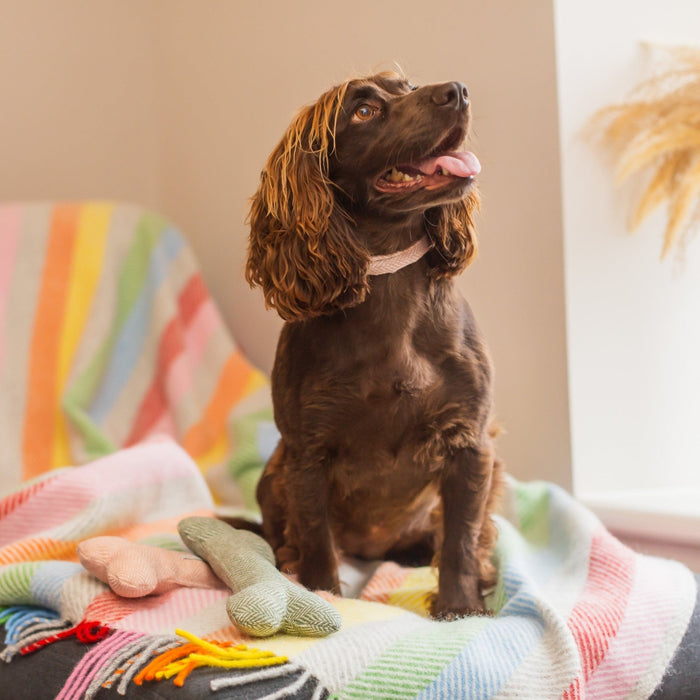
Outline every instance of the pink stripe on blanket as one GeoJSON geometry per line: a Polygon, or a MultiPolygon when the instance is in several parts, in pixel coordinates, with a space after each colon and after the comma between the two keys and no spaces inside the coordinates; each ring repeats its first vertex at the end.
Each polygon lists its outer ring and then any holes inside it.
{"type": "Polygon", "coordinates": [[[211,338],[222,326],[221,318],[217,309],[211,299],[207,299],[202,305],[185,334],[185,343],[186,353],[177,358],[171,367],[167,380],[168,396],[172,404],[177,404],[190,389],[196,377],[196,371],[201,362],[211,338]]]}
{"type": "MultiPolygon", "coordinates": [[[[61,525],[68,525],[70,520],[80,515],[83,527],[89,530],[92,523],[87,509],[125,492],[133,492],[132,506],[137,508],[140,500],[136,496],[141,488],[149,485],[173,487],[179,479],[200,476],[197,467],[188,455],[175,443],[168,441],[154,441],[114,453],[82,467],[62,472],[41,490],[18,507],[0,522],[0,546],[41,533],[61,525]]],[[[117,525],[98,518],[108,518],[107,508],[97,508],[94,514],[95,524],[103,530],[117,525]]],[[[192,508],[205,507],[201,500],[192,504],[192,508]]],[[[124,520],[124,512],[119,516],[124,520]]]]}
{"type": "Polygon", "coordinates": [[[631,591],[629,604],[615,638],[611,640],[608,652],[586,686],[586,694],[591,698],[605,697],[613,688],[617,697],[627,697],[655,657],[668,632],[668,622],[677,616],[677,603],[671,596],[659,596],[659,590],[674,590],[677,582],[668,569],[659,567],[654,560],[638,556],[634,583],[631,591]]]}
{"type": "Polygon", "coordinates": [[[401,566],[393,561],[381,564],[363,590],[360,596],[362,600],[384,603],[388,603],[390,594],[400,588],[413,569],[401,566]]]}
{"type": "Polygon", "coordinates": [[[48,484],[52,480],[57,478],[58,474],[47,477],[40,481],[31,483],[19,492],[12,493],[0,501],[0,521],[4,520],[7,516],[31,498],[48,484]]]}
{"type": "Polygon", "coordinates": [[[5,317],[10,287],[14,265],[21,224],[21,211],[19,205],[9,205],[0,207],[0,370],[2,369],[5,337],[7,333],[5,326],[5,317]]]}
{"type": "Polygon", "coordinates": [[[21,540],[37,537],[51,528],[62,524],[86,508],[90,502],[96,500],[96,489],[86,489],[84,484],[76,483],[72,480],[59,478],[54,480],[39,492],[27,498],[22,498],[22,503],[0,522],[0,548],[21,540]]]}
{"type": "Polygon", "coordinates": [[[124,617],[114,625],[118,629],[139,631],[147,633],[172,633],[175,628],[182,626],[182,622],[188,618],[198,613],[217,601],[225,599],[232,593],[227,589],[179,588],[162,595],[139,599],[142,604],[131,614],[124,617]]]}
{"type": "Polygon", "coordinates": [[[163,413],[155,424],[151,426],[148,433],[144,437],[144,439],[150,439],[152,436],[165,435],[169,436],[176,440],[178,439],[178,427],[172,414],[168,412],[163,413]]]}
{"type": "Polygon", "coordinates": [[[92,680],[101,669],[124,647],[142,636],[136,633],[126,632],[115,632],[91,648],[74,668],[55,700],[77,700],[83,697],[92,680]]]}
{"type": "MultiPolygon", "coordinates": [[[[148,435],[165,430],[169,434],[176,436],[175,423],[171,416],[197,377],[197,372],[210,339],[222,326],[221,318],[213,302],[209,297],[201,301],[196,311],[182,333],[177,318],[166,331],[170,337],[168,345],[172,348],[166,361],[161,360],[160,365],[161,369],[155,377],[142,402],[130,434],[126,441],[126,445],[134,444],[148,435]]],[[[161,350],[158,354],[162,355],[167,351],[161,350]]]]}
{"type": "Polygon", "coordinates": [[[578,648],[582,668],[578,676],[562,696],[564,700],[573,700],[587,695],[582,689],[605,657],[611,643],[617,634],[627,608],[634,575],[635,561],[634,553],[601,528],[592,537],[588,578],[584,589],[567,622],[570,631],[578,648]]]}
{"type": "Polygon", "coordinates": [[[145,599],[141,598],[125,598],[118,596],[110,590],[109,590],[95,597],[85,610],[83,617],[87,619],[100,621],[102,624],[114,627],[115,623],[132,614],[144,604],[147,600],[158,601],[155,597],[145,599]]]}

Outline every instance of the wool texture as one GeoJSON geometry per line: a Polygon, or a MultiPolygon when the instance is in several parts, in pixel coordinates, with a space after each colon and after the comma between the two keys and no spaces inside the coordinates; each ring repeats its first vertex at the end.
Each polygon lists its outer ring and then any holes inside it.
{"type": "MultiPolygon", "coordinates": [[[[696,593],[695,578],[681,563],[638,555],[609,534],[594,515],[551,483],[521,483],[508,479],[503,512],[496,516],[499,534],[494,557],[500,580],[485,602],[492,615],[438,623],[428,617],[425,600],[437,581],[432,570],[408,568],[385,562],[377,568],[359,600],[322,595],[342,619],[342,629],[322,639],[278,633],[266,638],[247,683],[264,683],[263,678],[284,678],[284,692],[300,684],[320,697],[330,693],[339,698],[549,697],[648,698],[662,677],[691,619],[696,593]],[[274,658],[285,659],[268,668],[264,665],[274,658]]],[[[47,644],[64,633],[79,635],[94,649],[72,672],[62,697],[82,697],[103,683],[124,685],[136,682],[186,682],[187,675],[201,663],[216,664],[216,682],[223,689],[243,672],[227,665],[226,650],[242,644],[251,649],[253,639],[230,621],[226,606],[232,590],[178,587],[160,595],[129,599],[118,596],[76,562],[76,548],[83,539],[114,532],[131,541],[158,541],[172,548],[178,540],[177,523],[188,517],[210,517],[211,499],[199,469],[183,449],[170,441],[156,441],[124,450],[81,467],[51,472],[39,489],[32,483],[0,502],[0,606],[8,606],[0,616],[10,636],[1,660],[11,663],[22,652],[40,655],[47,644]],[[201,642],[178,637],[179,629],[201,642]],[[158,670],[141,673],[155,660],[158,670]]],[[[235,550],[211,546],[226,557],[235,550]]]]}
{"type": "Polygon", "coordinates": [[[136,206],[104,201],[0,204],[0,483],[4,492],[56,468],[82,464],[163,433],[181,444],[202,470],[217,501],[254,508],[253,488],[262,467],[274,448],[278,435],[273,423],[268,380],[245,357],[229,334],[184,236],[167,218],[136,206]],[[246,484],[243,497],[237,484],[246,484]]]}
{"type": "Polygon", "coordinates": [[[340,615],[329,603],[313,593],[291,582],[275,568],[275,556],[267,542],[253,533],[235,529],[220,520],[200,517],[190,517],[178,523],[178,530],[186,545],[209,563],[216,575],[230,587],[234,594],[227,600],[226,607],[229,617],[238,627],[251,636],[264,637],[280,632],[302,636],[325,636],[339,630],[342,623],[340,615]]]}

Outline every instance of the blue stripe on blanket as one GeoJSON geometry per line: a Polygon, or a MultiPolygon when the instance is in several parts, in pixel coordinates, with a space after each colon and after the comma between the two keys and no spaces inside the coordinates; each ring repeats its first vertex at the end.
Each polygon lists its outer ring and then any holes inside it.
{"type": "Polygon", "coordinates": [[[165,228],[149,260],[149,267],[144,285],[132,310],[119,333],[115,343],[105,377],[89,413],[96,423],[101,423],[108,414],[121,393],[140,358],[145,343],[153,326],[151,315],[154,304],[154,299],[168,273],[168,267],[184,246],[183,239],[175,229],[165,228]]]}
{"type": "Polygon", "coordinates": [[[61,598],[65,581],[79,573],[84,571],[83,567],[77,563],[58,561],[52,561],[40,565],[31,582],[31,593],[36,604],[55,610],[61,610],[61,598]]]}
{"type": "Polygon", "coordinates": [[[445,698],[464,698],[485,699],[494,696],[511,677],[522,661],[542,638],[545,626],[541,616],[538,603],[527,580],[515,569],[509,566],[504,575],[504,582],[509,600],[497,617],[476,637],[464,649],[418,697],[422,700],[441,700],[445,698]]]}

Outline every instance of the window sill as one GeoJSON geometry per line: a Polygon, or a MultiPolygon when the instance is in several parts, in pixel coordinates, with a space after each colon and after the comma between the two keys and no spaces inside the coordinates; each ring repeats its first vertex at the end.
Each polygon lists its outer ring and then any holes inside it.
{"type": "Polygon", "coordinates": [[[681,560],[694,570],[700,572],[700,488],[682,489],[632,490],[616,492],[600,492],[580,495],[580,500],[595,513],[609,530],[625,543],[645,553],[681,560]]]}

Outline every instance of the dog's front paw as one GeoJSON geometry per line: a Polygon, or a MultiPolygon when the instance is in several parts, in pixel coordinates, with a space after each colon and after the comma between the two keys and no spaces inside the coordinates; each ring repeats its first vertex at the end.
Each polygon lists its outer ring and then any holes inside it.
{"type": "Polygon", "coordinates": [[[434,619],[441,621],[450,621],[471,616],[477,616],[492,615],[492,613],[486,609],[483,604],[473,606],[451,607],[443,607],[436,604],[431,605],[430,609],[431,615],[434,619]]]}
{"type": "Polygon", "coordinates": [[[336,566],[329,566],[313,560],[302,559],[298,571],[299,582],[304,586],[312,591],[319,590],[325,590],[340,596],[340,586],[338,574],[336,566]]]}
{"type": "Polygon", "coordinates": [[[299,560],[300,556],[297,548],[286,545],[276,548],[275,553],[277,568],[285,574],[296,575],[299,567],[299,560]]]}
{"type": "Polygon", "coordinates": [[[429,608],[432,617],[439,620],[452,620],[470,616],[491,614],[485,609],[483,598],[479,590],[477,577],[462,577],[460,586],[453,587],[442,584],[429,602],[429,608]]]}

